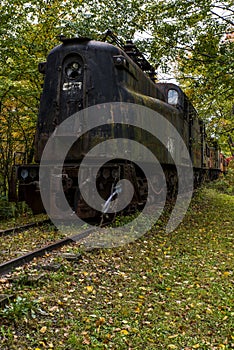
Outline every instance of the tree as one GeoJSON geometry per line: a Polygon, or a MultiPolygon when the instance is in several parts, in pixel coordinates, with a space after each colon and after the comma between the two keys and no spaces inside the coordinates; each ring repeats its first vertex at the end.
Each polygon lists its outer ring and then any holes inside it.
{"type": "Polygon", "coordinates": [[[61,34],[68,36],[86,36],[96,39],[102,39],[105,31],[109,29],[123,39],[135,39],[137,44],[161,72],[171,72],[187,93],[199,112],[207,123],[210,134],[216,136],[221,135],[221,142],[225,141],[225,135],[229,132],[233,134],[233,82],[232,78],[234,62],[232,33],[234,8],[231,0],[225,0],[217,3],[211,0],[157,0],[153,2],[148,0],[124,0],[120,2],[116,0],[64,0],[60,1],[56,0],[3,0],[0,6],[0,45],[1,49],[0,64],[0,103],[1,107],[0,122],[0,148],[1,152],[0,167],[0,186],[5,194],[15,151],[25,151],[30,159],[33,151],[33,138],[36,122],[42,81],[37,69],[38,63],[44,61],[49,50],[59,43],[57,37],[61,34]]]}
{"type": "Polygon", "coordinates": [[[151,57],[154,57],[155,62],[161,65],[161,69],[165,72],[170,71],[187,93],[197,109],[199,113],[200,117],[204,119],[207,125],[207,130],[210,135],[217,138],[221,136],[221,144],[227,143],[225,136],[228,132],[233,134],[234,120],[233,105],[234,107],[234,83],[233,79],[234,63],[234,43],[233,39],[234,25],[234,9],[233,2],[228,0],[227,1],[215,2],[211,0],[173,0],[163,1],[159,0],[145,5],[145,16],[144,20],[141,24],[141,29],[144,33],[145,28],[152,33],[152,38],[147,41],[150,46],[151,57]],[[147,28],[144,26],[147,22],[147,28]]]}
{"type": "Polygon", "coordinates": [[[0,6],[0,20],[1,24],[0,33],[0,45],[1,49],[0,64],[0,103],[1,107],[0,122],[0,149],[1,153],[0,164],[0,189],[5,196],[10,178],[10,169],[13,162],[14,152],[26,152],[26,156],[29,161],[33,152],[33,140],[39,102],[42,81],[37,69],[38,63],[45,60],[48,52],[59,43],[57,37],[61,34],[68,36],[87,36],[100,39],[108,27],[123,36],[130,32],[132,37],[135,30],[131,21],[139,15],[138,4],[144,1],[123,1],[117,6],[116,1],[97,1],[67,0],[63,1],[51,0],[28,1],[24,0],[3,0],[0,6]]]}

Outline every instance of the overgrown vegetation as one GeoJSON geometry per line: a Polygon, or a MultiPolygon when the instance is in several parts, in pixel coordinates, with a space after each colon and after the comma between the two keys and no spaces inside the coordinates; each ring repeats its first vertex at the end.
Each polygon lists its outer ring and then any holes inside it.
{"type": "Polygon", "coordinates": [[[170,77],[175,77],[182,85],[197,109],[199,114],[207,123],[209,133],[220,139],[223,151],[228,152],[227,141],[228,132],[234,137],[233,130],[233,56],[233,30],[234,26],[233,13],[233,0],[225,0],[220,2],[201,0],[192,1],[182,0],[176,1],[172,0],[164,1],[123,0],[117,3],[113,0],[86,1],[82,0],[52,1],[4,0],[0,6],[0,18],[1,26],[0,45],[1,49],[0,66],[0,194],[6,195],[10,180],[11,168],[14,161],[14,154],[31,162],[33,158],[33,143],[41,89],[42,79],[37,68],[39,62],[45,61],[47,53],[55,46],[59,44],[58,36],[62,34],[66,36],[87,36],[94,39],[103,39],[105,30],[110,29],[123,40],[132,39],[137,42],[138,47],[149,56],[150,61],[154,64],[158,72],[158,80],[164,80],[162,74],[170,72],[170,77]]]}
{"type": "MultiPolygon", "coordinates": [[[[228,174],[197,193],[183,222],[178,229],[169,235],[164,232],[162,220],[142,238],[121,248],[83,252],[83,259],[79,264],[66,261],[60,257],[49,259],[62,267],[58,271],[48,272],[42,284],[26,284],[29,275],[40,273],[37,259],[27,268],[18,269],[13,276],[22,282],[16,283],[6,278],[0,278],[0,293],[15,294],[15,299],[0,312],[0,337],[1,349],[25,349],[29,350],[56,349],[78,350],[87,349],[144,349],[213,350],[234,348],[233,320],[233,222],[234,216],[233,169],[228,174]]],[[[37,69],[38,62],[44,61],[49,50],[59,43],[56,37],[61,34],[68,36],[77,35],[100,39],[108,27],[124,39],[137,39],[139,48],[146,52],[159,71],[158,78],[170,71],[183,85],[198,111],[208,124],[210,134],[220,138],[223,150],[227,151],[225,144],[228,133],[233,134],[233,25],[233,2],[229,0],[218,2],[201,0],[191,1],[135,1],[124,0],[118,3],[114,0],[86,1],[79,0],[51,1],[5,0],[0,6],[1,36],[0,77],[0,219],[10,217],[26,211],[8,203],[6,198],[14,152],[32,162],[33,156],[33,141],[42,82],[37,69]]],[[[83,250],[79,246],[68,251],[79,253],[83,250]]]]}
{"type": "Polygon", "coordinates": [[[31,211],[25,202],[13,203],[14,202],[11,203],[9,202],[7,197],[5,196],[0,196],[0,215],[1,225],[4,220],[9,220],[10,218],[15,219],[20,216],[24,215],[25,216],[32,215],[31,211]]]}
{"type": "MultiPolygon", "coordinates": [[[[58,256],[54,262],[62,265],[59,271],[48,272],[42,284],[27,285],[10,283],[5,278],[1,279],[0,292],[16,293],[17,297],[8,307],[0,311],[0,331],[1,349],[69,349],[73,350],[92,349],[170,349],[187,350],[200,349],[209,350],[230,349],[234,348],[233,319],[233,239],[234,197],[209,188],[205,188],[197,192],[184,220],[178,229],[168,236],[165,232],[161,222],[139,240],[119,248],[84,252],[80,263],[67,262],[58,256]],[[13,310],[17,310],[17,317],[13,317],[13,310]]],[[[30,268],[18,269],[14,276],[22,281],[24,276],[35,273],[39,262],[35,260],[30,268]]],[[[68,248],[74,253],[80,253],[81,247],[68,248]]]]}
{"type": "Polygon", "coordinates": [[[215,181],[209,183],[208,187],[215,189],[220,192],[223,193],[229,194],[230,195],[234,195],[234,162],[232,161],[229,165],[228,170],[229,171],[225,174],[220,175],[219,179],[215,181]]]}

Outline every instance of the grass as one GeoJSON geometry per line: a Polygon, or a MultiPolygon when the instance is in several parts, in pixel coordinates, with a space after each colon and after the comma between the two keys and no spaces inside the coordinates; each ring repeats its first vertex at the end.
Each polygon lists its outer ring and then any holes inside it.
{"type": "Polygon", "coordinates": [[[48,219],[48,217],[46,214],[42,214],[34,215],[28,210],[27,212],[23,213],[19,216],[13,217],[9,219],[0,220],[0,229],[2,230],[19,226],[27,224],[33,222],[35,222],[48,219]]]}
{"type": "MultiPolygon", "coordinates": [[[[98,250],[83,253],[83,259],[78,265],[56,258],[63,265],[59,271],[47,273],[46,281],[39,285],[17,287],[2,277],[2,292],[7,291],[18,295],[17,299],[0,312],[0,333],[1,349],[65,349],[69,350],[96,349],[178,349],[182,350],[205,349],[234,349],[233,318],[234,314],[233,305],[233,241],[234,197],[220,192],[213,188],[205,188],[197,192],[181,225],[170,235],[166,235],[162,224],[158,224],[139,240],[119,248],[98,250]],[[17,310],[15,319],[13,310],[17,310]]],[[[81,250],[78,246],[71,249],[75,252],[81,250]]],[[[26,274],[28,270],[21,270],[17,273],[26,274]]]]}
{"type": "Polygon", "coordinates": [[[17,257],[18,256],[25,254],[30,251],[37,249],[56,240],[63,238],[65,236],[59,231],[55,230],[53,225],[46,224],[40,227],[33,227],[29,229],[19,233],[6,235],[4,238],[0,238],[1,245],[0,248],[0,264],[6,261],[17,257]]]}

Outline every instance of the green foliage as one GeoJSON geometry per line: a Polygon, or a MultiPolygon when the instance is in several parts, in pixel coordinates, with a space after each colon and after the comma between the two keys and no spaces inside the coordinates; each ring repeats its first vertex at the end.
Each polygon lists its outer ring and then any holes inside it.
{"type": "Polygon", "coordinates": [[[34,317],[35,313],[35,309],[37,305],[37,301],[30,301],[26,298],[18,297],[15,300],[8,305],[2,310],[0,311],[0,315],[2,319],[6,318],[10,321],[16,321],[22,318],[23,317],[31,317],[36,318],[34,317]]]}
{"type": "Polygon", "coordinates": [[[102,39],[105,31],[109,29],[116,33],[121,39],[136,39],[137,45],[146,53],[160,72],[168,72],[176,78],[184,88],[197,108],[199,113],[207,123],[209,134],[220,139],[223,150],[228,153],[227,142],[227,132],[233,133],[233,124],[234,120],[233,105],[234,86],[232,77],[234,68],[233,41],[225,35],[233,31],[233,4],[231,0],[227,0],[217,3],[211,0],[207,1],[203,0],[174,0],[162,1],[124,0],[120,2],[113,0],[87,1],[83,0],[51,1],[4,0],[0,6],[0,46],[1,50],[0,63],[0,188],[1,192],[6,195],[10,176],[11,166],[13,162],[14,152],[26,152],[27,161],[31,162],[33,154],[33,144],[42,80],[37,68],[39,62],[44,61],[49,50],[59,43],[57,37],[61,34],[68,36],[86,36],[96,39],[102,39]]]}
{"type": "Polygon", "coordinates": [[[9,204],[6,197],[1,197],[0,200],[0,219],[7,219],[14,216],[15,214],[15,208],[10,202],[9,204]]]}
{"type": "Polygon", "coordinates": [[[30,213],[31,211],[28,207],[25,202],[15,203],[9,203],[7,197],[5,196],[1,196],[0,199],[0,220],[4,220],[12,218],[16,218],[22,215],[23,214],[30,213]]]}
{"type": "MultiPolygon", "coordinates": [[[[11,277],[21,279],[26,275],[42,274],[35,267],[51,260],[62,264],[62,270],[48,272],[44,282],[30,286],[22,284],[18,289],[5,278],[1,278],[0,293],[9,294],[17,293],[22,298],[9,305],[4,313],[0,312],[0,340],[3,349],[27,349],[32,348],[61,349],[163,349],[233,349],[233,225],[234,197],[219,193],[212,189],[203,188],[199,190],[193,199],[189,211],[180,226],[172,234],[167,235],[162,227],[154,228],[140,239],[130,244],[114,249],[107,249],[83,252],[83,259],[77,264],[62,259],[61,255],[50,254],[42,260],[37,260],[17,270],[11,277]]],[[[76,250],[77,246],[73,245],[68,248],[76,250]]]]}
{"type": "Polygon", "coordinates": [[[228,170],[227,174],[223,175],[221,175],[219,179],[210,183],[208,187],[213,188],[222,193],[225,193],[234,196],[234,166],[232,165],[230,165],[228,169],[228,170]]]}
{"type": "Polygon", "coordinates": [[[233,79],[234,61],[234,12],[233,2],[229,0],[219,2],[200,0],[191,1],[183,0],[176,1],[172,0],[164,1],[159,0],[145,4],[146,16],[142,22],[142,31],[149,28],[152,35],[148,42],[148,47],[151,53],[151,57],[163,72],[168,72],[176,78],[189,96],[197,109],[199,114],[206,122],[208,134],[219,139],[221,134],[221,145],[224,152],[229,153],[227,145],[227,132],[233,133],[234,116],[233,112],[234,98],[234,83],[233,79]]]}
{"type": "Polygon", "coordinates": [[[117,7],[115,1],[92,1],[86,2],[81,0],[53,1],[21,1],[15,0],[11,1],[5,0],[0,6],[0,20],[1,24],[0,33],[0,45],[1,49],[0,64],[0,156],[0,190],[6,196],[14,156],[14,152],[26,152],[26,159],[31,163],[34,149],[33,144],[41,89],[42,79],[37,69],[38,63],[45,60],[48,53],[54,46],[60,44],[57,37],[61,34],[68,36],[87,36],[95,39],[101,39],[107,29],[111,29],[123,37],[132,37],[135,31],[135,24],[138,20],[140,15],[139,3],[143,5],[143,1],[122,1],[117,7]]]}

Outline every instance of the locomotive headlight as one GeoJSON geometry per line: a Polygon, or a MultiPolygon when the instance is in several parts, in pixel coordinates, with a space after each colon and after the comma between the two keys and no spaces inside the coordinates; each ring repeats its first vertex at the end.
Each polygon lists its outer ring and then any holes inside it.
{"type": "Polygon", "coordinates": [[[30,168],[29,175],[32,179],[36,177],[37,176],[37,172],[35,168],[32,168],[31,170],[30,168]]]}
{"type": "Polygon", "coordinates": [[[73,69],[78,70],[79,68],[79,64],[76,62],[75,61],[72,65],[73,69]]]}
{"type": "Polygon", "coordinates": [[[26,179],[28,177],[29,173],[27,169],[22,169],[20,174],[23,179],[26,179]]]}
{"type": "Polygon", "coordinates": [[[68,64],[65,69],[66,74],[69,79],[74,79],[78,78],[82,71],[81,65],[77,62],[72,62],[68,64]]]}

